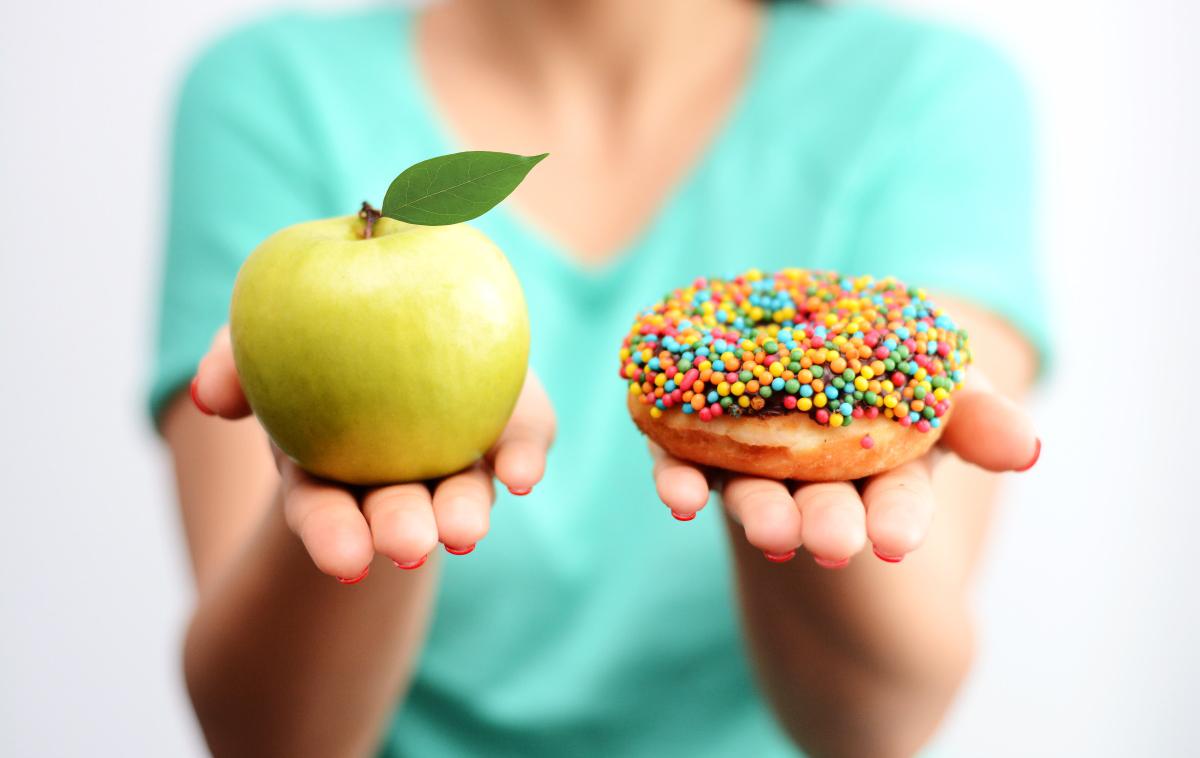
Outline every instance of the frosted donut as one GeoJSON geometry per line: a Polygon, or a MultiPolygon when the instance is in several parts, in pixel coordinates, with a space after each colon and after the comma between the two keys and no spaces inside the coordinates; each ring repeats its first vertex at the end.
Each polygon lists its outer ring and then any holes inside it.
{"type": "Polygon", "coordinates": [[[936,442],[951,411],[952,393],[961,387],[971,355],[966,334],[919,289],[909,288],[894,278],[846,277],[830,272],[786,268],[770,276],[754,269],[730,280],[700,278],[639,313],[620,349],[620,375],[629,385],[628,408],[637,428],[674,456],[690,461],[757,476],[807,481],[848,481],[880,473],[923,455],[936,442]]]}

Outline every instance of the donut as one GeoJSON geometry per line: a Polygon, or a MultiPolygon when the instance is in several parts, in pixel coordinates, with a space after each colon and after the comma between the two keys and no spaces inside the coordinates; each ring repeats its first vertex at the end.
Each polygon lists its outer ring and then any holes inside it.
{"type": "Polygon", "coordinates": [[[620,377],[628,383],[627,407],[638,429],[673,456],[699,464],[772,479],[810,481],[851,481],[889,470],[923,455],[935,444],[951,413],[953,392],[961,388],[971,357],[967,334],[919,288],[911,288],[894,278],[846,277],[834,272],[792,268],[769,274],[754,269],[732,279],[700,278],[640,312],[620,347],[620,377]]]}

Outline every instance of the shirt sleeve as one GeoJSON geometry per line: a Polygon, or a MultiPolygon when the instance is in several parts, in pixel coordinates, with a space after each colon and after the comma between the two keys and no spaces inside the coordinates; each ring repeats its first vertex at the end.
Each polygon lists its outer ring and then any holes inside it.
{"type": "Polygon", "coordinates": [[[300,68],[290,63],[286,16],[245,27],[216,42],[197,58],[184,79],[178,95],[171,142],[167,224],[153,365],[148,395],[149,411],[156,422],[172,396],[189,381],[218,328],[227,321],[232,286],[243,259],[270,233],[290,224],[319,217],[329,202],[322,202],[314,136],[308,131],[313,121],[305,112],[300,68]]]}
{"type": "Polygon", "coordinates": [[[1038,261],[1035,253],[1033,135],[1030,107],[1020,76],[1001,55],[978,40],[955,36],[928,50],[907,74],[905,85],[892,101],[859,190],[855,224],[849,236],[849,261],[858,271],[896,275],[908,284],[967,298],[1007,320],[1028,339],[1038,353],[1038,373],[1044,372],[1051,354],[1038,261]]]}

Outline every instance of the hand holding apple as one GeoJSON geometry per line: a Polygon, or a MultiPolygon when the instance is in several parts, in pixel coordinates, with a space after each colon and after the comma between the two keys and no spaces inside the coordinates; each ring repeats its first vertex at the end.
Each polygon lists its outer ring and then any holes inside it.
{"type": "Polygon", "coordinates": [[[310,474],[347,483],[367,485],[425,480],[460,471],[479,459],[497,440],[515,404],[525,378],[530,339],[528,317],[519,282],[501,251],[484,234],[462,222],[482,214],[508,195],[541,158],[475,151],[433,158],[408,168],[390,185],[380,213],[364,202],[361,214],[298,224],[274,233],[247,258],[238,275],[229,312],[233,351],[242,387],[252,409],[277,446],[310,474]]]}
{"type": "Polygon", "coordinates": [[[389,186],[381,213],[364,202],[360,214],[298,224],[273,234],[245,260],[235,284],[228,327],[221,330],[192,383],[192,398],[201,411],[231,419],[254,414],[270,436],[281,480],[284,515],[319,569],[349,584],[363,579],[375,552],[387,555],[401,568],[418,568],[439,541],[453,554],[470,552],[487,531],[495,475],[515,494],[526,494],[541,477],[554,431],[553,411],[537,379],[528,372],[529,324],[520,284],[502,252],[481,232],[464,224],[504,199],[542,158],[476,151],[432,158],[408,168],[389,186]]]}
{"type": "MultiPolygon", "coordinates": [[[[281,475],[282,503],[287,523],[299,537],[319,570],[350,584],[363,578],[375,552],[384,554],[402,568],[418,568],[439,542],[454,554],[469,552],[488,530],[490,509],[494,497],[493,476],[515,494],[525,494],[540,481],[544,471],[547,450],[555,434],[555,420],[552,407],[535,374],[527,374],[514,409],[495,442],[476,465],[432,483],[410,483],[354,490],[310,475],[277,450],[275,458],[281,475]]],[[[200,365],[192,389],[193,398],[203,411],[229,419],[242,418],[252,413],[236,371],[228,328],[221,329],[200,365]]]]}

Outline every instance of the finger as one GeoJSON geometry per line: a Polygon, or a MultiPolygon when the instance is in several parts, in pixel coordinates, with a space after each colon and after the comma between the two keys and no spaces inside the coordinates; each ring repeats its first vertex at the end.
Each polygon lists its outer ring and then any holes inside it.
{"type": "Polygon", "coordinates": [[[289,462],[283,469],[283,483],[285,518],[292,531],[298,535],[318,569],[347,583],[363,579],[374,553],[370,531],[352,495],[346,490],[313,478],[289,462]]]}
{"type": "Polygon", "coordinates": [[[691,521],[707,502],[709,495],[709,484],[705,476],[699,469],[669,454],[654,442],[649,442],[648,446],[653,460],[653,475],[658,495],[678,521],[691,521]]]}
{"type": "Polygon", "coordinates": [[[363,501],[362,511],[370,528],[375,551],[392,559],[399,568],[415,568],[422,564],[438,542],[438,531],[432,508],[431,494],[424,484],[412,483],[378,488],[370,492],[363,501]]]}
{"type": "Polygon", "coordinates": [[[801,536],[802,543],[821,565],[831,568],[843,567],[865,544],[866,539],[864,506],[853,485],[845,482],[803,484],[795,493],[794,499],[803,520],[801,536]]]}
{"type": "Polygon", "coordinates": [[[866,531],[876,554],[885,561],[897,562],[918,547],[924,540],[933,518],[935,499],[931,477],[931,463],[925,459],[918,459],[870,479],[863,489],[862,500],[866,508],[866,531]]]}
{"type": "Polygon", "coordinates": [[[766,554],[768,558],[779,561],[791,559],[802,540],[802,516],[787,488],[779,481],[747,476],[734,476],[727,482],[722,493],[725,506],[730,515],[743,526],[748,541],[766,554]]]}
{"type": "Polygon", "coordinates": [[[555,435],[555,416],[549,399],[536,376],[529,372],[513,413],[501,436],[488,456],[497,477],[514,495],[526,495],[541,480],[544,474],[547,453],[555,435]]]}
{"type": "Polygon", "coordinates": [[[243,392],[236,372],[228,326],[223,326],[217,333],[208,352],[201,361],[191,387],[192,399],[203,412],[229,419],[241,418],[250,414],[251,410],[243,392]]]}
{"type": "Polygon", "coordinates": [[[971,376],[969,384],[952,395],[952,414],[946,426],[941,442],[966,461],[992,471],[1024,471],[1033,466],[1040,454],[1041,444],[1030,416],[1020,405],[995,391],[981,373],[971,376]]]}
{"type": "Polygon", "coordinates": [[[482,465],[476,465],[470,469],[445,479],[437,486],[433,496],[433,512],[440,540],[446,547],[447,551],[456,554],[465,554],[473,550],[476,543],[485,536],[489,528],[490,508],[494,498],[494,492],[491,476],[482,465]]]}

